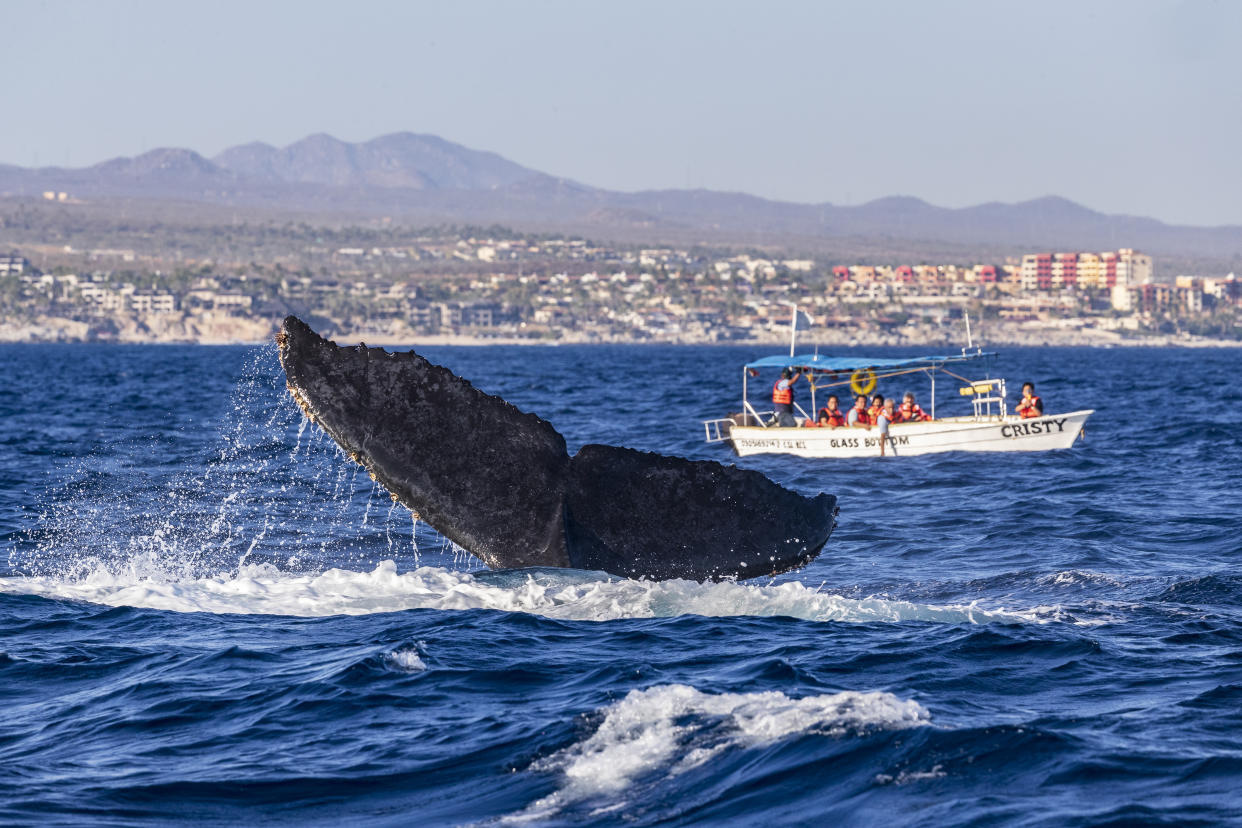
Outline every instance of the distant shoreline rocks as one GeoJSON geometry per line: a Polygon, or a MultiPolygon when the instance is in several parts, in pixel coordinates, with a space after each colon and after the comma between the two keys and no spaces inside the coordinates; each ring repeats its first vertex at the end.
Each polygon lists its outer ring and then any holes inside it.
{"type": "MultiPolygon", "coordinates": [[[[197,315],[172,314],[107,318],[90,322],[63,317],[37,316],[27,319],[0,319],[0,343],[55,344],[87,343],[144,344],[255,345],[271,343],[277,322],[263,319],[210,313],[197,315]]],[[[557,339],[508,336],[487,336],[452,334],[420,334],[413,331],[382,331],[342,328],[331,331],[334,340],[389,347],[440,346],[627,344],[680,345],[729,345],[778,348],[788,347],[788,339],[782,336],[735,339],[723,342],[683,337],[605,337],[566,330],[557,339]]],[[[1114,347],[1186,347],[1193,348],[1242,347],[1242,342],[1186,335],[1147,335],[1095,329],[1021,328],[1008,326],[985,327],[977,343],[989,347],[1005,346],[1114,347]]],[[[937,338],[844,331],[834,335],[812,331],[801,337],[807,348],[826,345],[956,349],[964,343],[937,338]]]]}

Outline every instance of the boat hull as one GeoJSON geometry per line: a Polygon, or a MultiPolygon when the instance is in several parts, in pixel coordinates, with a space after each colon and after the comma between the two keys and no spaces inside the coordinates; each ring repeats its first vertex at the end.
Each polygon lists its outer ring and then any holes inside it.
{"type": "MultiPolygon", "coordinates": [[[[1092,409],[1023,420],[1015,416],[977,420],[972,417],[950,418],[924,422],[891,424],[884,453],[889,456],[909,456],[956,451],[996,452],[1039,451],[1070,448],[1082,432],[1084,424],[1092,409]]],[[[729,431],[729,438],[738,456],[769,453],[815,458],[881,456],[880,436],[876,428],[795,428],[735,426],[729,431]]]]}

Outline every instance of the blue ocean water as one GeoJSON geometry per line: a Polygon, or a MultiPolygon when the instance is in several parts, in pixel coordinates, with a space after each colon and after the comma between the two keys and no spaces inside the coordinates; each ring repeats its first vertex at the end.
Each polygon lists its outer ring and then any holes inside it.
{"type": "MultiPolygon", "coordinates": [[[[771,580],[719,584],[631,582],[580,571],[490,572],[388,500],[288,399],[274,348],[2,346],[0,529],[6,550],[0,581],[0,824],[364,824],[1185,825],[1242,822],[1242,440],[1238,350],[1006,348],[995,368],[1012,382],[1035,380],[1050,412],[1094,408],[1084,441],[1068,452],[827,461],[766,457],[740,459],[703,441],[700,420],[736,410],[740,365],[764,349],[726,347],[432,348],[425,355],[554,424],[574,449],[592,441],[744,464],[798,490],[840,496],[840,527],[813,565],[771,580]]],[[[963,404],[942,384],[940,413],[963,404]]]]}

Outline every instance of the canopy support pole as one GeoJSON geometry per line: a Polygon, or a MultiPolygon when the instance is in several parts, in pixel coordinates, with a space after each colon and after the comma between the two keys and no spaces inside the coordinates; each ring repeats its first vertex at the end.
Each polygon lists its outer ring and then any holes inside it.
{"type": "Polygon", "coordinates": [[[795,354],[795,347],[798,313],[798,307],[796,303],[792,304],[791,336],[790,351],[789,356],[792,358],[795,354]]]}
{"type": "Polygon", "coordinates": [[[747,388],[747,384],[749,369],[744,366],[742,367],[743,375],[742,404],[743,419],[745,422],[745,414],[747,406],[748,397],[747,388]]]}

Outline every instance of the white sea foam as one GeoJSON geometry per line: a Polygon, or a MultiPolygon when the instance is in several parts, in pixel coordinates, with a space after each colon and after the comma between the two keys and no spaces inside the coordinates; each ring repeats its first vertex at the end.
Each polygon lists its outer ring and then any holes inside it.
{"type": "Polygon", "coordinates": [[[668,685],[630,692],[626,697],[602,711],[603,718],[597,730],[586,739],[535,763],[533,770],[557,773],[562,783],[558,789],[507,820],[517,822],[543,819],[570,804],[599,797],[615,797],[644,775],[657,772],[673,776],[703,764],[728,749],[764,746],[800,734],[817,734],[837,738],[861,731],[912,727],[930,723],[928,711],[917,703],[883,692],[846,692],[793,699],[779,692],[707,694],[686,685],[668,685]]]}
{"type": "Polygon", "coordinates": [[[732,582],[704,583],[680,580],[657,582],[613,578],[600,573],[531,574],[522,572],[474,574],[427,566],[399,574],[393,561],[382,562],[372,571],[333,569],[320,573],[287,573],[268,565],[243,566],[235,573],[200,579],[171,579],[129,570],[119,574],[101,569],[77,581],[40,577],[0,578],[0,592],[23,593],[116,606],[126,606],[174,611],[307,616],[354,615],[422,608],[445,610],[483,609],[530,613],[558,619],[600,621],[690,615],[714,616],[788,616],[816,621],[871,622],[929,621],[947,623],[1015,623],[1049,621],[1046,613],[984,609],[974,605],[935,605],[877,598],[853,599],[817,591],[797,582],[769,585],[732,582]]]}
{"type": "Polygon", "coordinates": [[[386,660],[394,669],[405,672],[421,672],[427,669],[426,665],[417,649],[412,647],[396,649],[387,655],[386,660]]]}
{"type": "Polygon", "coordinates": [[[879,784],[888,784],[903,785],[915,782],[932,780],[946,777],[947,773],[942,769],[942,765],[936,764],[928,771],[902,771],[896,775],[888,774],[879,774],[875,776],[875,781],[879,784]]]}
{"type": "Polygon", "coordinates": [[[1113,575],[1081,570],[1065,570],[1043,575],[1036,581],[1041,584],[1064,587],[1072,586],[1077,587],[1087,587],[1098,586],[1115,587],[1123,585],[1122,581],[1113,575]]]}

